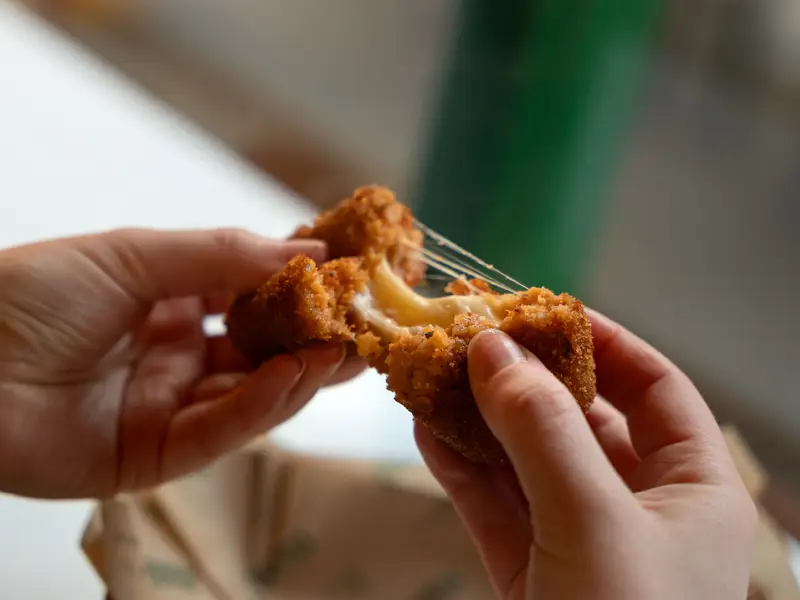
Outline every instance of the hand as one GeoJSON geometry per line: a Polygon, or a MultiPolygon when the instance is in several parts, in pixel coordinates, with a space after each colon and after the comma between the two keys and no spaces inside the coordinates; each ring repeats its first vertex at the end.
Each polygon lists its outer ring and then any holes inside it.
{"type": "Polygon", "coordinates": [[[99,497],[152,486],[197,469],[296,413],[322,385],[345,380],[362,368],[360,360],[346,360],[343,346],[323,346],[276,358],[251,374],[226,337],[206,338],[202,325],[206,315],[223,313],[233,293],[255,287],[297,253],[324,259],[325,245],[312,241],[270,241],[236,230],[176,232],[145,230],[124,230],[16,247],[0,253],[0,490],[38,497],[99,497]]]}
{"type": "Polygon", "coordinates": [[[478,548],[498,595],[505,600],[591,599],[596,600],[726,600],[745,597],[757,518],[754,506],[738,474],[712,414],[687,377],[650,346],[602,316],[592,313],[599,392],[603,395],[585,418],[567,389],[530,353],[525,353],[504,334],[487,332],[475,337],[469,349],[469,374],[475,398],[487,423],[510,456],[510,469],[483,467],[467,463],[421,428],[416,429],[418,444],[429,467],[446,490],[478,548]]]}

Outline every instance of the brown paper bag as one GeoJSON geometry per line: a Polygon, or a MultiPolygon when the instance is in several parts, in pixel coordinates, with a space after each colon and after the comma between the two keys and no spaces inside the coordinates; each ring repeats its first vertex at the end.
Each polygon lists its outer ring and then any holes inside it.
{"type": "Polygon", "coordinates": [[[115,599],[188,597],[229,599],[266,598],[324,598],[480,600],[493,596],[477,554],[439,487],[421,467],[306,457],[269,447],[265,450],[229,456],[205,471],[155,490],[152,494],[122,502],[104,503],[85,531],[83,549],[115,599]],[[119,531],[136,540],[132,555],[119,531]],[[174,574],[172,582],[162,575],[169,564],[174,574]],[[158,559],[163,563],[160,572],[151,566],[158,559]],[[179,586],[179,572],[186,578],[179,586]]]}
{"type": "Polygon", "coordinates": [[[143,497],[131,497],[102,503],[95,512],[84,534],[82,542],[83,549],[106,586],[110,596],[117,600],[213,600],[217,598],[197,576],[182,553],[149,515],[145,507],[147,499],[143,497]]]}
{"type": "Polygon", "coordinates": [[[257,579],[277,597],[396,599],[417,598],[475,599],[492,597],[492,593],[478,556],[446,498],[420,468],[326,459],[275,452],[267,456],[262,482],[266,489],[279,491],[268,504],[253,506],[252,521],[270,521],[267,529],[254,529],[252,535],[262,543],[251,542],[251,547],[264,547],[263,561],[251,555],[251,566],[257,579]]]}
{"type": "MultiPolygon", "coordinates": [[[[150,494],[101,504],[86,529],[82,544],[85,553],[115,599],[235,600],[257,598],[317,600],[332,598],[351,599],[475,600],[494,597],[475,550],[438,485],[423,467],[304,456],[267,445],[224,458],[204,471],[155,490],[150,494]]],[[[800,600],[800,592],[790,569],[785,535],[762,513],[752,571],[751,597],[767,600],[800,600]]],[[[725,429],[726,440],[748,488],[756,498],[764,482],[764,474],[735,430],[725,429]]]]}
{"type": "MultiPolygon", "coordinates": [[[[800,589],[789,563],[788,540],[786,535],[757,501],[759,512],[759,521],[755,550],[753,554],[751,566],[751,584],[750,597],[766,600],[800,600],[800,589]]],[[[723,431],[729,450],[749,492],[754,499],[758,499],[767,481],[766,476],[737,430],[727,426],[723,431]]]]}
{"type": "Polygon", "coordinates": [[[251,527],[248,508],[252,485],[252,464],[257,454],[238,453],[222,459],[203,471],[159,488],[153,495],[150,508],[161,516],[173,537],[180,545],[196,570],[222,600],[242,600],[264,597],[251,580],[247,566],[245,532],[251,527]]]}
{"type": "Polygon", "coordinates": [[[786,531],[796,539],[800,539],[800,489],[794,484],[777,477],[765,482],[758,497],[760,502],[782,529],[786,531]]]}

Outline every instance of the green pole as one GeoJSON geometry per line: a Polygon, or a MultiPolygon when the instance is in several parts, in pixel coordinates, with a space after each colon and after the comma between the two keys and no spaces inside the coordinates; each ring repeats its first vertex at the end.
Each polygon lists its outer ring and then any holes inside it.
{"type": "Polygon", "coordinates": [[[464,0],[458,37],[451,68],[416,198],[417,211],[422,221],[524,283],[580,294],[582,275],[590,253],[621,144],[635,104],[660,6],[659,0],[464,0]]]}

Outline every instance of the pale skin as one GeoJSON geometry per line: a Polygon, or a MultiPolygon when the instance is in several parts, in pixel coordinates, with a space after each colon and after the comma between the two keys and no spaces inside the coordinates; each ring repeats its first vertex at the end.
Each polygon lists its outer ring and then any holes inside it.
{"type": "Polygon", "coordinates": [[[423,457],[450,497],[478,549],[499,598],[506,600],[644,600],[723,600],[746,597],[757,519],[756,509],[736,469],[714,417],[689,379],[673,364],[633,334],[599,314],[590,312],[596,349],[598,385],[601,396],[586,418],[568,391],[541,363],[499,332],[484,332],[472,341],[469,351],[469,375],[476,400],[486,421],[509,455],[510,468],[487,468],[468,463],[418,426],[416,435],[423,457]]]}
{"type": "MultiPolygon", "coordinates": [[[[232,294],[254,287],[298,253],[324,259],[324,244],[267,240],[239,230],[191,231],[124,230],[21,246],[0,252],[0,490],[40,498],[108,497],[118,492],[146,488],[197,470],[296,414],[320,387],[348,380],[365,366],[339,345],[323,345],[273,359],[253,370],[241,360],[225,337],[207,338],[201,329],[204,316],[223,312],[232,294]]],[[[448,494],[478,549],[499,599],[726,600],[745,596],[756,521],[755,509],[737,473],[713,416],[692,384],[674,365],[639,339],[599,314],[592,313],[600,397],[587,419],[564,387],[536,360],[500,333],[483,333],[470,344],[470,382],[485,420],[508,452],[512,466],[500,469],[472,465],[417,427],[416,436],[423,457],[448,494]]]]}
{"type": "Polygon", "coordinates": [[[278,356],[252,372],[225,337],[207,338],[201,326],[206,315],[223,313],[233,293],[253,288],[299,252],[323,260],[327,249],[322,243],[274,241],[236,230],[190,231],[125,230],[27,245],[0,251],[0,490],[42,498],[106,497],[118,492],[145,488],[194,471],[286,420],[303,407],[321,386],[344,381],[364,368],[360,359],[349,358],[342,345],[307,348],[292,356],[278,356]]]}

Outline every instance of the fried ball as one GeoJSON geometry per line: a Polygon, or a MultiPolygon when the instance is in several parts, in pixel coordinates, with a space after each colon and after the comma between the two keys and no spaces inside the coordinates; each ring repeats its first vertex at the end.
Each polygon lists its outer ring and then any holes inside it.
{"type": "Polygon", "coordinates": [[[471,392],[467,372],[467,351],[470,340],[481,331],[493,327],[502,330],[518,343],[533,353],[570,391],[584,411],[588,411],[595,396],[593,349],[590,326],[580,303],[567,295],[556,296],[547,290],[530,290],[499,324],[473,314],[458,314],[449,328],[426,327],[421,332],[403,332],[377,360],[386,363],[388,389],[394,391],[397,400],[437,437],[474,462],[498,464],[505,461],[505,452],[483,421],[471,392]]]}
{"type": "Polygon", "coordinates": [[[353,196],[319,217],[313,227],[299,229],[295,236],[326,240],[333,260],[318,266],[309,258],[299,257],[255,291],[238,297],[227,314],[228,331],[235,347],[254,364],[314,342],[355,342],[359,354],[367,358],[371,366],[387,376],[387,387],[410,413],[436,436],[469,459],[479,463],[500,464],[507,460],[503,449],[483,421],[471,391],[467,373],[467,351],[470,340],[479,332],[492,327],[503,331],[538,358],[565,385],[585,412],[595,397],[595,377],[591,328],[581,302],[565,294],[557,295],[538,287],[518,294],[496,294],[484,281],[459,279],[449,284],[446,297],[424,299],[411,288],[423,277],[426,267],[421,257],[422,235],[415,227],[413,215],[384,188],[375,186],[357,189],[353,196]]]}
{"type": "Polygon", "coordinates": [[[353,333],[347,319],[349,308],[356,293],[364,289],[368,281],[368,273],[363,267],[363,259],[354,257],[337,259],[317,265],[310,257],[298,256],[256,290],[238,296],[229,308],[226,319],[228,333],[238,351],[255,366],[275,356],[295,351],[314,342],[347,342],[353,340],[353,333]]]}
{"type": "Polygon", "coordinates": [[[425,263],[421,261],[418,249],[422,246],[423,234],[413,226],[415,221],[411,211],[396,200],[394,193],[386,188],[378,186],[361,187],[336,207],[319,215],[312,227],[304,226],[297,229],[292,238],[310,238],[326,241],[331,259],[346,257],[363,257],[365,267],[369,270],[375,267],[383,260],[387,260],[395,272],[400,273],[407,284],[413,286],[422,281],[426,270],[425,263]]]}

